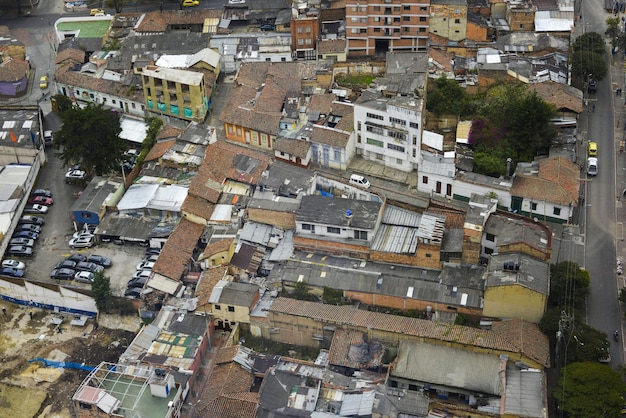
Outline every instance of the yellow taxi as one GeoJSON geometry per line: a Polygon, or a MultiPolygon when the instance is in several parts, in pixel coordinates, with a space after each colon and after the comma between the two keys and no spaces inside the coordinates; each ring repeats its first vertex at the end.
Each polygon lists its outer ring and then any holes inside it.
{"type": "Polygon", "coordinates": [[[597,156],[598,152],[597,142],[590,141],[588,145],[588,156],[597,156]]]}
{"type": "Polygon", "coordinates": [[[182,2],[183,7],[192,7],[197,6],[200,4],[199,0],[183,0],[183,4],[182,2]]]}
{"type": "Polygon", "coordinates": [[[90,10],[90,16],[95,16],[104,15],[105,12],[104,9],[95,8],[90,10]]]}
{"type": "Polygon", "coordinates": [[[42,89],[46,89],[48,86],[48,80],[49,82],[48,76],[41,76],[39,82],[39,87],[42,89]]]}

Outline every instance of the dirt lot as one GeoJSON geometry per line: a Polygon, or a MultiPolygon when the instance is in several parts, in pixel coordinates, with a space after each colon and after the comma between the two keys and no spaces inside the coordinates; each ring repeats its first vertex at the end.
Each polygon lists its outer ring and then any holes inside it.
{"type": "Polygon", "coordinates": [[[28,360],[39,357],[49,360],[82,363],[89,365],[96,365],[103,361],[116,362],[119,356],[131,342],[141,325],[138,317],[101,316],[98,320],[98,329],[94,330],[94,320],[90,319],[84,327],[70,326],[71,317],[66,314],[60,331],[50,321],[59,315],[49,311],[23,308],[12,304],[0,303],[6,310],[6,315],[0,314],[0,418],[29,418],[33,417],[50,418],[72,418],[71,398],[80,384],[87,375],[87,371],[46,367],[40,362],[29,363],[28,360]]]}

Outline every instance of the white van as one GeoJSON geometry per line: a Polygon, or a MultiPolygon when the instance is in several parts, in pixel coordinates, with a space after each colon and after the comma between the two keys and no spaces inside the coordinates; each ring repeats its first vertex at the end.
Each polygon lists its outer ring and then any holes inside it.
{"type": "Polygon", "coordinates": [[[356,174],[352,174],[349,181],[352,184],[366,189],[370,187],[371,185],[369,181],[364,177],[356,174]]]}

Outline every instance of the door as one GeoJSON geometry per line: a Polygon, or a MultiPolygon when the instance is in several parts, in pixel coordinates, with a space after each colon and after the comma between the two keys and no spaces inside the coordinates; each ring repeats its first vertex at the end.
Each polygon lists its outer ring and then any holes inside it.
{"type": "Polygon", "coordinates": [[[322,156],[323,160],[322,165],[327,166],[329,165],[329,149],[328,147],[324,147],[323,150],[323,154],[322,156]]]}

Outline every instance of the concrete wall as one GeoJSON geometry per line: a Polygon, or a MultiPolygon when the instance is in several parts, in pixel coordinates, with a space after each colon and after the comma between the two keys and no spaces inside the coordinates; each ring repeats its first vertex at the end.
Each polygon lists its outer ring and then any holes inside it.
{"type": "Polygon", "coordinates": [[[488,317],[507,318],[521,318],[534,323],[539,323],[546,309],[548,296],[519,285],[487,287],[484,293],[484,303],[483,314],[488,317]]]}

